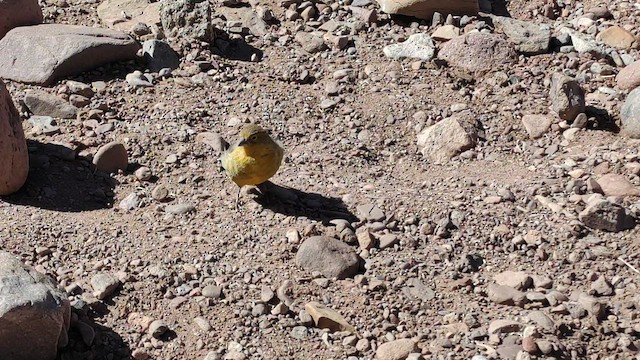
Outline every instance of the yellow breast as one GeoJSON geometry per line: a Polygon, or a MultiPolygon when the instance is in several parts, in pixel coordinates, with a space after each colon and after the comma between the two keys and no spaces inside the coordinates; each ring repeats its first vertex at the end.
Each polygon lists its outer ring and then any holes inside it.
{"type": "Polygon", "coordinates": [[[230,177],[238,186],[253,185],[257,185],[265,182],[275,174],[281,165],[284,151],[276,143],[269,144],[256,144],[233,147],[221,157],[222,166],[230,177]]]}

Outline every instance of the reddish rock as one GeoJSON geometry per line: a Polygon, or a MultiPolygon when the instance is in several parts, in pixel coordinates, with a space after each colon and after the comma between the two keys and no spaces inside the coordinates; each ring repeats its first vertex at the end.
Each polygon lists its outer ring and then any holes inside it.
{"type": "Polygon", "coordinates": [[[20,116],[4,84],[0,81],[0,195],[7,195],[17,191],[23,186],[27,178],[29,167],[29,161],[27,147],[20,116]]]}

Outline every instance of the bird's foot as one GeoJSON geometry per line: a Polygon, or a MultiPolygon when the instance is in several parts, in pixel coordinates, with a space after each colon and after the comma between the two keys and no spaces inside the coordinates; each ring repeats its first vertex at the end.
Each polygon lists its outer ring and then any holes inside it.
{"type": "Polygon", "coordinates": [[[264,194],[262,190],[257,186],[244,186],[241,191],[241,195],[243,198],[247,198],[253,200],[259,199],[259,198],[263,197],[264,194]]]}

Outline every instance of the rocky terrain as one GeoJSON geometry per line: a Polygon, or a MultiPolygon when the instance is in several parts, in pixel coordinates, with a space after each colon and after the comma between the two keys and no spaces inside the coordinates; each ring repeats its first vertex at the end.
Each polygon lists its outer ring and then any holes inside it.
{"type": "Polygon", "coordinates": [[[425,3],[407,10],[388,0],[295,1],[244,0],[150,2],[143,0],[0,0],[0,76],[8,89],[0,89],[0,273],[0,350],[12,359],[474,359],[633,359],[640,355],[640,250],[638,240],[640,197],[640,4],[626,0],[546,1],[459,1],[461,15],[435,12],[425,3]],[[242,125],[253,121],[268,129],[287,151],[282,168],[257,198],[245,193],[236,210],[237,187],[221,172],[218,160],[225,140],[234,141],[242,125]],[[48,323],[33,320],[46,308],[48,323]]]}

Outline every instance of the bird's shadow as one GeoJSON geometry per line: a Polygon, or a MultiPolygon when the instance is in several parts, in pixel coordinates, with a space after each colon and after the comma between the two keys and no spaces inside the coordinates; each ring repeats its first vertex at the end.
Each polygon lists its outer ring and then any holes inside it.
{"type": "Polygon", "coordinates": [[[106,174],[95,171],[89,159],[77,155],[74,150],[62,144],[44,143],[34,140],[27,140],[29,152],[29,174],[26,182],[22,188],[17,192],[8,196],[0,198],[1,201],[18,205],[26,205],[44,209],[66,212],[78,212],[109,208],[113,205],[114,189],[117,181],[106,174]]]}
{"type": "Polygon", "coordinates": [[[317,221],[328,222],[335,219],[343,219],[351,223],[358,221],[358,219],[347,207],[341,199],[332,197],[327,197],[321,194],[305,192],[297,189],[283,186],[268,181],[258,186],[262,194],[254,200],[263,207],[277,213],[289,216],[304,217],[317,221]]]}

